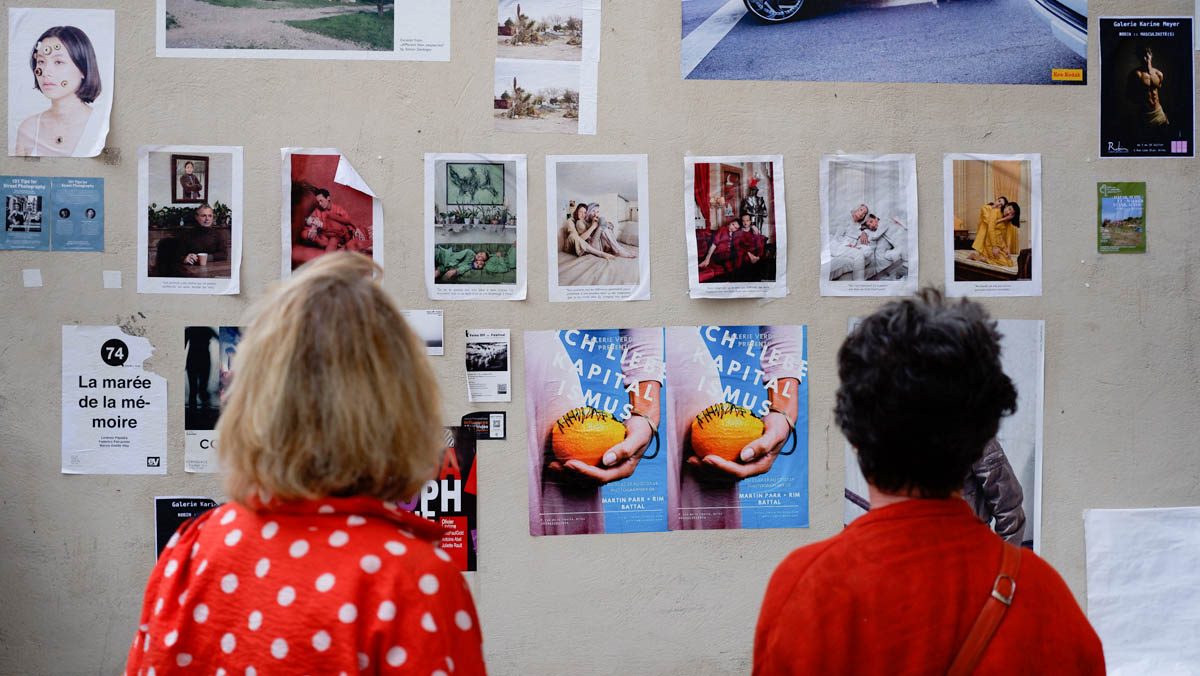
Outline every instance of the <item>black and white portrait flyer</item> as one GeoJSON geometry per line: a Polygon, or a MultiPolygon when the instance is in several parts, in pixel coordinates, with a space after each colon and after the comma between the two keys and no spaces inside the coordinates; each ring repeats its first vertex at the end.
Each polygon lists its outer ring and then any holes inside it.
{"type": "MultiPolygon", "coordinates": [[[[996,437],[987,444],[964,484],[963,496],[972,506],[981,520],[990,525],[1000,537],[1013,544],[1040,549],[1041,532],[1044,369],[1045,353],[1045,326],[1042,320],[998,320],[998,330],[1001,335],[1001,366],[1017,390],[1017,411],[1012,415],[1002,419],[996,437]]],[[[868,490],[852,447],[848,442],[845,446],[846,486],[844,496],[844,523],[848,524],[869,509],[868,490]]],[[[860,320],[855,318],[850,321],[851,331],[860,320]]]]}
{"type": "Polygon", "coordinates": [[[1162,157],[1195,157],[1194,107],[1193,30],[1191,17],[1100,17],[1101,87],[1100,112],[1100,156],[1104,158],[1162,157]]]}
{"type": "Polygon", "coordinates": [[[217,439],[216,426],[226,392],[232,381],[233,373],[233,360],[241,334],[241,328],[234,326],[186,326],[184,331],[185,370],[184,411],[185,472],[218,473],[217,439]]]}
{"type": "Polygon", "coordinates": [[[144,368],[144,362],[152,356],[154,349],[147,338],[126,334],[120,327],[64,325],[62,329],[62,474],[166,474],[167,379],[144,368]]]}
{"type": "Polygon", "coordinates": [[[425,156],[425,277],[429,297],[434,300],[525,300],[527,291],[526,266],[528,241],[527,168],[525,155],[431,154],[425,156]]]}
{"type": "Polygon", "coordinates": [[[650,296],[649,201],[648,158],[643,155],[546,156],[547,238],[549,297],[551,302],[648,300],[650,296]]]}
{"type": "Polygon", "coordinates": [[[370,255],[377,264],[383,265],[384,243],[383,212],[382,202],[344,155],[337,148],[282,148],[281,255],[281,279],[288,279],[294,270],[310,260],[333,251],[349,251],[370,255]]]}
{"type": "Polygon", "coordinates": [[[974,154],[946,154],[944,158],[944,230],[946,291],[949,296],[1040,296],[1042,287],[1041,202],[1041,167],[1039,154],[988,155],[974,154]]]}
{"type": "Polygon", "coordinates": [[[109,129],[114,81],[115,16],[113,10],[30,8],[9,8],[8,13],[8,155],[13,156],[56,157],[95,157],[103,151],[109,129]]]}
{"type": "Polygon", "coordinates": [[[451,0],[427,0],[314,2],[310,0],[273,0],[269,2],[190,0],[156,0],[156,53],[157,57],[442,61],[450,61],[451,0]]]}
{"type": "Polygon", "coordinates": [[[869,296],[908,295],[916,291],[918,274],[917,193],[915,156],[910,154],[885,155],[824,155],[820,167],[821,205],[821,294],[825,296],[869,296]]]}
{"type": "Polygon", "coordinates": [[[139,149],[138,224],[138,293],[227,295],[239,293],[243,214],[242,192],[243,172],[241,147],[213,146],[144,146],[139,149]]]}
{"type": "Polygon", "coordinates": [[[684,233],[688,262],[689,289],[691,298],[713,298],[782,297],[787,295],[786,273],[787,225],[782,155],[757,156],[685,157],[684,186],[684,233]]]}
{"type": "Polygon", "coordinates": [[[511,402],[510,333],[508,329],[467,329],[466,334],[465,364],[468,390],[468,401],[474,403],[497,402],[511,402]]]}

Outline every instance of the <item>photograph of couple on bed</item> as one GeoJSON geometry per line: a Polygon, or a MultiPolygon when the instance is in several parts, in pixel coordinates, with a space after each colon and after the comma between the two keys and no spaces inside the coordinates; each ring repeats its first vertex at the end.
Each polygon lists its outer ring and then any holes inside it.
{"type": "Polygon", "coordinates": [[[700,283],[763,282],[776,282],[776,213],[772,162],[767,162],[722,163],[698,163],[694,165],[694,211],[695,261],[700,283]]]}
{"type": "Polygon", "coordinates": [[[1010,281],[1031,279],[1033,254],[1029,212],[1022,206],[1030,204],[1029,162],[1020,160],[953,160],[953,213],[954,281],[1010,281]]]}
{"type": "Polygon", "coordinates": [[[640,277],[639,206],[638,165],[633,162],[563,162],[556,165],[556,215],[550,220],[557,223],[557,258],[559,286],[622,286],[638,284],[640,277]]]}
{"type": "Polygon", "coordinates": [[[824,238],[828,248],[823,264],[827,282],[851,283],[856,282],[905,282],[916,277],[916,198],[915,159],[910,155],[868,156],[845,155],[823,157],[822,164],[824,238]]]}

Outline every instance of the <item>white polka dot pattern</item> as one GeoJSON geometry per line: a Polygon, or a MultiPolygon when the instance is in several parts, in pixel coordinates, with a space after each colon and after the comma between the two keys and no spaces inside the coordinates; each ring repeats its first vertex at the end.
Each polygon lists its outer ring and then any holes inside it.
{"type": "Polygon", "coordinates": [[[272,656],[281,660],[287,656],[289,648],[285,639],[281,638],[276,638],[271,644],[270,651],[272,656]]]}
{"type": "Polygon", "coordinates": [[[407,660],[407,652],[403,647],[395,646],[388,650],[386,657],[387,664],[392,667],[401,667],[407,660]]]}
{"type": "Polygon", "coordinates": [[[454,676],[483,672],[479,633],[469,590],[455,568],[456,558],[434,546],[438,526],[409,513],[400,505],[362,498],[326,498],[318,501],[246,506],[231,502],[198,518],[195,527],[174,535],[152,578],[141,625],[130,646],[127,673],[146,675],[151,664],[161,672],[236,676],[281,673],[342,674],[374,673],[454,676]],[[357,646],[357,637],[371,635],[379,638],[357,646]]]}
{"type": "Polygon", "coordinates": [[[289,555],[293,558],[300,558],[306,555],[309,550],[309,543],[305,540],[296,540],[289,548],[289,555]]]}
{"type": "Polygon", "coordinates": [[[424,574],[419,580],[418,585],[421,592],[427,595],[431,595],[436,594],[440,586],[437,577],[431,574],[424,574]]]}

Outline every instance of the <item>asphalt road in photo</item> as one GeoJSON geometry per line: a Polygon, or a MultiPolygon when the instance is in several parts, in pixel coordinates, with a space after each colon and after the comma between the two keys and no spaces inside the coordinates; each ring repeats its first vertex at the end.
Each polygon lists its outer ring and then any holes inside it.
{"type": "MultiPolygon", "coordinates": [[[[704,55],[692,49],[691,58],[696,67],[686,76],[690,79],[737,79],[776,80],[1050,84],[1052,68],[1086,68],[1086,62],[1054,37],[1049,26],[1031,8],[1027,0],[952,0],[895,7],[877,7],[834,0],[818,0],[813,10],[800,18],[781,24],[764,24],[747,13],[704,55]]],[[[715,14],[736,9],[724,0],[683,0],[684,69],[689,63],[689,35],[704,33],[706,21],[715,14]]]]}

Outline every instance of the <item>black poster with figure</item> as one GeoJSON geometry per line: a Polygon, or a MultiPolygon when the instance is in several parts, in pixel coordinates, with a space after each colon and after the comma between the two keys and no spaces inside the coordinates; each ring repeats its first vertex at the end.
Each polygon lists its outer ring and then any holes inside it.
{"type": "Polygon", "coordinates": [[[214,500],[206,497],[170,496],[168,497],[155,497],[155,529],[156,559],[160,555],[170,538],[184,522],[216,507],[220,504],[214,500]]]}
{"type": "Polygon", "coordinates": [[[1101,92],[1100,111],[1100,156],[1106,158],[1139,157],[1194,157],[1194,112],[1193,19],[1189,17],[1101,17],[1100,23],[1101,92]]]}

